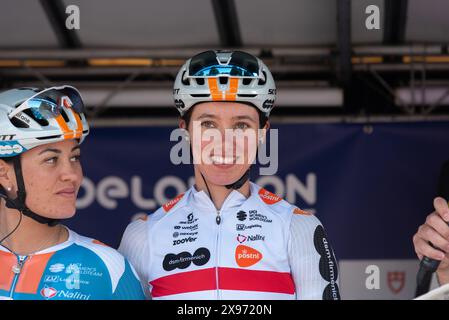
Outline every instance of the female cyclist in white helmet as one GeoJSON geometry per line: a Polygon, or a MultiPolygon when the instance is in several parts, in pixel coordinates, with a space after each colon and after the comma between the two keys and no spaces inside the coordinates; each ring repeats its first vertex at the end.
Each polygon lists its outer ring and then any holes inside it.
{"type": "Polygon", "coordinates": [[[84,106],[79,92],[72,86],[61,86],[41,90],[33,88],[22,88],[0,92],[0,299],[65,299],[85,300],[92,299],[139,299],[145,296],[130,264],[116,251],[95,240],[78,235],[61,224],[61,220],[71,218],[76,212],[76,198],[83,177],[80,161],[80,145],[89,133],[89,127],[84,114],[84,106]]]}
{"type": "Polygon", "coordinates": [[[269,129],[268,117],[275,103],[276,89],[272,75],[266,65],[258,58],[241,51],[211,51],[198,54],[187,61],[181,68],[176,78],[173,91],[175,104],[181,115],[180,127],[186,130],[186,140],[190,143],[194,162],[195,185],[144,219],[131,223],[125,232],[119,249],[135,266],[148,296],[154,299],[339,299],[337,262],[322,226],[317,218],[253,183],[249,179],[249,171],[255,157],[254,151],[265,138],[265,133],[259,129],[269,129]],[[229,131],[236,134],[234,139],[227,139],[225,134],[229,131]]]}

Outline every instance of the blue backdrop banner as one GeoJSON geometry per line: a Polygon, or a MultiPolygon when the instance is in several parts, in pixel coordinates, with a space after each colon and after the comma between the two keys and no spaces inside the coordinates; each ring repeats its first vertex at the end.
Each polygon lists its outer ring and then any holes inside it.
{"type": "MultiPolygon", "coordinates": [[[[283,197],[288,201],[304,209],[312,210],[323,223],[339,259],[411,259],[415,257],[412,242],[412,236],[427,214],[432,211],[432,200],[436,193],[439,172],[444,161],[449,159],[449,122],[416,122],[412,123],[375,123],[368,126],[361,124],[285,124],[274,126],[279,132],[279,169],[274,176],[258,176],[256,170],[251,179],[283,197]]],[[[85,177],[79,196],[77,215],[66,224],[77,232],[100,240],[114,247],[118,246],[124,230],[134,215],[141,213],[151,213],[168,200],[185,191],[192,182],[193,171],[191,165],[173,165],[170,160],[170,150],[176,142],[169,141],[172,127],[126,127],[94,128],[82,148],[83,165],[85,177]]]]}

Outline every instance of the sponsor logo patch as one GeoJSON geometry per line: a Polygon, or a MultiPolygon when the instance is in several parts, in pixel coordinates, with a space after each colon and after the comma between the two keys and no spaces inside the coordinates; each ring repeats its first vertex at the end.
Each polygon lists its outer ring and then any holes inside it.
{"type": "Polygon", "coordinates": [[[261,188],[258,193],[263,202],[267,204],[271,205],[278,202],[282,200],[283,199],[265,189],[261,188]]]}
{"type": "Polygon", "coordinates": [[[236,247],[235,255],[235,259],[238,266],[243,267],[249,267],[259,262],[263,257],[262,253],[261,253],[255,249],[244,245],[240,245],[236,247]]]}
{"type": "Polygon", "coordinates": [[[260,234],[246,236],[241,234],[238,234],[237,239],[238,242],[241,243],[255,241],[265,241],[265,236],[259,235],[260,234]]]}
{"type": "Polygon", "coordinates": [[[262,228],[262,225],[258,224],[249,225],[241,224],[237,224],[236,227],[236,231],[240,231],[249,230],[255,228],[262,228]]]}
{"type": "Polygon", "coordinates": [[[60,263],[56,263],[58,264],[54,264],[49,267],[50,272],[54,273],[58,273],[64,270],[65,269],[65,265],[60,263]]]}
{"type": "Polygon", "coordinates": [[[13,156],[21,154],[22,152],[26,150],[26,149],[17,142],[11,142],[7,141],[3,142],[4,141],[0,142],[0,156],[13,156]]]}
{"type": "Polygon", "coordinates": [[[188,252],[182,252],[178,254],[174,254],[170,253],[165,256],[163,262],[163,269],[167,271],[172,271],[178,268],[181,269],[185,269],[189,267],[192,263],[197,266],[201,266],[206,264],[210,259],[210,251],[206,248],[203,247],[196,250],[193,255],[188,252]]]}
{"type": "Polygon", "coordinates": [[[56,296],[58,292],[55,288],[47,286],[44,286],[44,288],[42,288],[40,292],[41,296],[48,300],[56,296]]]}
{"type": "Polygon", "coordinates": [[[314,245],[317,252],[320,255],[319,268],[320,273],[323,279],[329,282],[323,293],[323,300],[340,300],[340,295],[337,281],[338,277],[338,272],[336,260],[331,247],[328,241],[324,228],[320,225],[318,225],[315,230],[314,235],[314,245]]]}
{"type": "Polygon", "coordinates": [[[187,243],[191,243],[196,241],[197,237],[189,237],[187,238],[180,239],[176,240],[173,240],[173,246],[175,246],[181,244],[187,243]]]}
{"type": "Polygon", "coordinates": [[[243,222],[244,221],[247,219],[247,215],[246,212],[241,210],[242,211],[237,212],[237,218],[238,220],[243,222]]]}
{"type": "Polygon", "coordinates": [[[163,206],[163,210],[166,212],[170,211],[182,198],[184,195],[184,193],[181,194],[177,196],[173,199],[169,201],[165,204],[163,206]]]}
{"type": "Polygon", "coordinates": [[[258,221],[266,223],[272,223],[272,220],[270,219],[265,215],[258,213],[257,210],[250,210],[249,213],[249,220],[252,221],[258,221]]]}

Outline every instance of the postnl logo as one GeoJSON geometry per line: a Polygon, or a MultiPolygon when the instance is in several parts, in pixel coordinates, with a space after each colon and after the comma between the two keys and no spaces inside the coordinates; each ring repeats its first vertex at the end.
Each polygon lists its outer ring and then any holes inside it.
{"type": "Polygon", "coordinates": [[[238,245],[235,252],[235,257],[237,265],[244,268],[249,267],[255,264],[260,261],[263,257],[262,253],[261,253],[255,249],[244,245],[238,245]]]}

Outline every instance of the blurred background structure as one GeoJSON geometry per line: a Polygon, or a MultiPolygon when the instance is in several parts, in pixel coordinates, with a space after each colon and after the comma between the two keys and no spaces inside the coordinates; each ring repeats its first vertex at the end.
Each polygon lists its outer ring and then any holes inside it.
{"type": "Polygon", "coordinates": [[[309,117],[322,116],[386,116],[423,118],[449,115],[449,91],[448,80],[449,62],[448,43],[449,37],[448,2],[443,0],[356,0],[300,0],[269,1],[202,0],[184,1],[178,0],[152,1],[92,0],[5,0],[1,2],[0,75],[2,88],[57,83],[71,83],[82,89],[93,119],[105,119],[126,116],[134,117],[175,116],[170,97],[172,83],[177,70],[184,60],[197,53],[212,48],[229,48],[246,50],[264,59],[273,72],[279,88],[278,109],[275,116],[296,115],[309,117]],[[65,9],[70,5],[76,5],[80,10],[80,30],[68,30],[65,25],[67,16],[65,9]],[[366,10],[371,4],[379,8],[379,29],[368,29],[366,23],[372,12],[366,10]]]}

